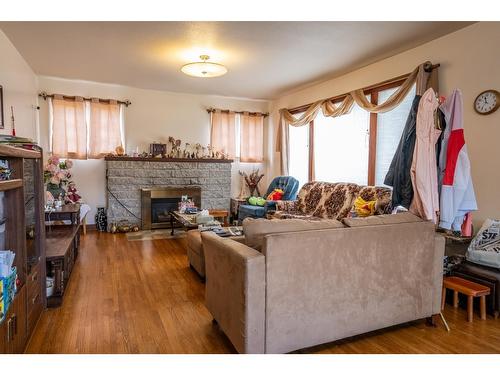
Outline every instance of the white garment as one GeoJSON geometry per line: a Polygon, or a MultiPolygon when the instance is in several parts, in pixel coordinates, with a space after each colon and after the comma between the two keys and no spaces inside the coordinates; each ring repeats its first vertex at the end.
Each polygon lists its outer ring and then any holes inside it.
{"type": "Polygon", "coordinates": [[[463,126],[463,103],[461,91],[456,89],[440,107],[444,114],[450,133],[446,149],[442,149],[441,153],[446,153],[446,161],[443,178],[443,184],[441,190],[441,203],[440,207],[441,211],[439,226],[445,229],[452,229],[455,231],[460,231],[466,213],[477,210],[477,205],[470,170],[470,163],[465,142],[463,126]]]}

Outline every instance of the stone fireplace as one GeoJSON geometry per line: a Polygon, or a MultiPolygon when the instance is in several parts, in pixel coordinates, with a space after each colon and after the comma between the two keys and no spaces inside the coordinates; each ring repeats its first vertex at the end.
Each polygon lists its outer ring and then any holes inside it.
{"type": "MultiPolygon", "coordinates": [[[[231,160],[195,159],[173,159],[114,157],[106,157],[107,199],[107,208],[108,224],[117,223],[124,220],[133,225],[137,225],[144,229],[148,227],[145,219],[143,224],[143,195],[150,191],[152,199],[157,200],[156,219],[163,220],[162,213],[167,208],[176,206],[182,195],[191,194],[197,189],[199,193],[199,198],[194,194],[196,203],[203,209],[222,209],[229,210],[231,187],[231,160]],[[167,190],[174,193],[165,193],[167,190]],[[183,190],[184,194],[178,194],[183,190]]],[[[153,212],[148,215],[152,224],[154,220],[151,220],[153,212]]]]}
{"type": "Polygon", "coordinates": [[[198,208],[201,204],[201,188],[198,186],[188,186],[186,187],[166,187],[141,189],[141,225],[143,230],[148,230],[152,229],[165,228],[170,226],[170,221],[169,212],[178,209],[178,204],[181,200],[182,196],[186,196],[194,202],[198,208]]]}

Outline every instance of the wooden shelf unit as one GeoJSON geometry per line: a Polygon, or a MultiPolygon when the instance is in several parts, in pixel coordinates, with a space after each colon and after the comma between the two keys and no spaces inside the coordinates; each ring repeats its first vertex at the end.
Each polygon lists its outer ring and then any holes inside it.
{"type": "Polygon", "coordinates": [[[19,283],[17,287],[17,292],[6,313],[5,319],[0,324],[0,353],[22,353],[29,338],[46,304],[45,269],[45,252],[44,198],[43,177],[43,164],[42,153],[8,145],[0,144],[0,160],[6,160],[12,171],[11,179],[6,181],[0,181],[0,196],[5,222],[5,247],[0,250],[12,250],[15,254],[15,263],[19,283]],[[34,237],[27,238],[28,221],[29,227],[33,229],[34,237]]]}
{"type": "Polygon", "coordinates": [[[20,188],[23,186],[23,181],[20,179],[12,179],[10,180],[0,181],[0,191],[5,191],[13,189],[20,188]]]}
{"type": "Polygon", "coordinates": [[[54,287],[53,294],[47,298],[47,307],[56,307],[61,305],[63,300],[65,290],[69,281],[72,270],[77,258],[80,238],[79,234],[80,224],[78,223],[74,225],[53,225],[47,228],[46,248],[47,250],[46,256],[47,270],[54,278],[54,287]]]}

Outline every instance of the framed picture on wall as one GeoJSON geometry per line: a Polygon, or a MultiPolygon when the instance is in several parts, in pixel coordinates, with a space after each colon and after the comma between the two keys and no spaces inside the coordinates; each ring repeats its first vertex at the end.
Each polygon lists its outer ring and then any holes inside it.
{"type": "Polygon", "coordinates": [[[3,102],[3,88],[0,84],[0,129],[3,129],[4,127],[4,119],[3,102]]]}

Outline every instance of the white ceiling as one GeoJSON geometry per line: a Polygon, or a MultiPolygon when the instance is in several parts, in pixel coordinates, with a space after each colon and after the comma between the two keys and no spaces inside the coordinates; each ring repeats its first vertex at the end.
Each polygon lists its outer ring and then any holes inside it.
{"type": "Polygon", "coordinates": [[[331,78],[408,49],[467,26],[471,22],[1,22],[0,27],[30,65],[36,74],[125,85],[141,88],[198,94],[205,94],[264,99],[272,99],[305,85],[331,78]],[[179,71],[183,64],[197,60],[200,54],[209,54],[212,61],[226,65],[230,71],[223,77],[204,79],[189,77],[179,71]]]}

